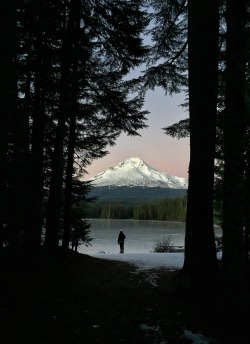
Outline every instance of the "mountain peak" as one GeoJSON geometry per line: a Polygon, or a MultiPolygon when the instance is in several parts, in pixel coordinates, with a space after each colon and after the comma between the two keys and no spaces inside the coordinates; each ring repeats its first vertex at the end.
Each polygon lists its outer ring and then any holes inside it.
{"type": "Polygon", "coordinates": [[[150,169],[155,170],[155,169],[147,164],[142,160],[138,157],[131,157],[133,158],[129,158],[123,162],[119,163],[115,168],[120,168],[125,170],[136,169],[141,170],[146,169],[150,169]]]}
{"type": "Polygon", "coordinates": [[[141,167],[141,166],[145,165],[145,162],[138,157],[132,157],[130,158],[129,158],[123,162],[119,163],[118,166],[122,166],[129,165],[137,167],[141,167]]]}
{"type": "Polygon", "coordinates": [[[160,172],[156,169],[150,166],[138,157],[132,157],[120,163],[116,166],[108,169],[100,173],[91,179],[93,185],[97,187],[106,186],[126,186],[131,187],[135,186],[150,187],[157,187],[177,189],[187,189],[187,181],[185,178],[173,176],[162,172],[160,172]]]}

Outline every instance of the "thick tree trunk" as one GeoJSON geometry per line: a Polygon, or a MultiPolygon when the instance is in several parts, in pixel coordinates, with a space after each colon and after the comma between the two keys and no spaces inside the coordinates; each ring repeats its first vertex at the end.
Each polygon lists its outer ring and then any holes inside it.
{"type": "Polygon", "coordinates": [[[189,96],[190,118],[190,156],[189,179],[186,222],[185,253],[185,259],[183,268],[183,272],[190,276],[192,284],[206,283],[217,274],[217,265],[213,223],[213,194],[214,172],[215,143],[217,105],[217,85],[218,51],[219,5],[218,0],[189,0],[188,5],[188,39],[189,51],[188,55],[189,61],[189,96]]]}
{"type": "Polygon", "coordinates": [[[244,275],[244,238],[243,234],[244,212],[244,155],[246,140],[245,82],[246,50],[246,1],[239,1],[229,0],[226,2],[227,38],[226,63],[226,104],[224,122],[224,142],[225,156],[223,210],[223,268],[225,284],[229,287],[228,283],[230,280],[231,289],[234,288],[238,289],[242,287],[242,279],[244,275]]]}

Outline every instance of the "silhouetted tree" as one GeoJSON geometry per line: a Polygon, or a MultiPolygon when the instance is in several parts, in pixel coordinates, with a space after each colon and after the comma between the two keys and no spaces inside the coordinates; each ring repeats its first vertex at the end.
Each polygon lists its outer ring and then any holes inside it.
{"type": "Polygon", "coordinates": [[[32,124],[31,128],[32,132],[30,141],[31,145],[31,151],[30,156],[28,177],[26,185],[27,189],[28,199],[27,207],[28,217],[25,228],[25,244],[27,249],[36,249],[40,246],[41,240],[41,235],[43,220],[44,177],[44,142],[46,119],[46,98],[47,94],[46,80],[48,77],[48,70],[49,52],[47,46],[49,23],[48,7],[41,2],[37,2],[34,7],[31,3],[28,11],[32,17],[32,30],[27,28],[27,23],[24,23],[23,31],[27,30],[32,38],[32,44],[31,39],[26,43],[28,46],[28,55],[26,67],[26,76],[24,76],[26,85],[26,91],[24,94],[26,104],[25,113],[28,119],[32,116],[32,124]],[[31,106],[30,91],[33,88],[32,104],[31,106]],[[30,54],[34,56],[32,63],[30,54]],[[30,84],[34,81],[34,87],[30,84]],[[31,73],[30,69],[32,69],[32,78],[31,73]],[[29,107],[32,109],[30,112],[29,107]]]}
{"type": "Polygon", "coordinates": [[[199,282],[204,275],[208,274],[213,275],[217,273],[217,266],[213,226],[213,192],[217,103],[219,25],[219,0],[207,1],[190,0],[188,1],[170,1],[164,2],[152,1],[152,7],[156,12],[154,16],[156,25],[152,30],[152,36],[153,46],[149,62],[155,64],[158,60],[160,65],[150,66],[145,75],[145,87],[161,86],[169,93],[178,92],[188,85],[189,95],[189,108],[190,116],[189,121],[183,121],[173,128],[167,128],[168,134],[180,137],[190,135],[190,154],[189,181],[186,226],[186,238],[185,242],[186,248],[183,272],[191,277],[192,283],[199,282]],[[188,66],[187,62],[187,43],[188,45],[188,66]],[[188,84],[186,78],[188,73],[188,84]]]}
{"type": "Polygon", "coordinates": [[[163,88],[169,94],[181,92],[187,85],[187,68],[188,70],[187,60],[187,0],[169,1],[152,0],[147,2],[151,7],[152,27],[149,31],[152,42],[147,60],[147,68],[142,79],[144,82],[144,88],[149,89],[153,89],[158,86],[163,88]]]}
{"type": "MultiPolygon", "coordinates": [[[[0,65],[0,135],[0,163],[1,167],[0,182],[0,249],[2,248],[4,240],[4,233],[9,219],[8,214],[11,205],[9,196],[10,192],[10,160],[8,156],[11,130],[11,122],[12,124],[17,110],[16,73],[16,55],[17,41],[15,25],[16,27],[16,1],[10,0],[10,1],[1,3],[0,8],[1,17],[0,24],[0,46],[1,50],[0,65]]],[[[13,233],[12,237],[16,236],[15,228],[11,228],[13,233]]]]}
{"type": "Polygon", "coordinates": [[[66,121],[69,116],[70,92],[70,76],[72,61],[73,47],[77,13],[79,10],[78,1],[71,1],[69,2],[68,14],[67,23],[64,34],[62,45],[61,75],[60,86],[60,95],[58,109],[58,121],[52,163],[52,168],[49,193],[48,207],[47,212],[45,245],[51,248],[58,246],[58,236],[60,213],[61,208],[62,192],[63,179],[64,161],[63,151],[64,149],[64,141],[66,134],[66,129],[65,125],[66,121]]]}
{"type": "MultiPolygon", "coordinates": [[[[52,164],[52,169],[47,216],[46,245],[55,248],[58,243],[58,233],[62,195],[64,164],[63,152],[66,135],[66,120],[71,117],[71,129],[73,124],[72,116],[76,115],[70,111],[75,111],[79,107],[78,121],[83,123],[83,131],[87,137],[93,121],[99,130],[99,134],[95,137],[103,147],[108,143],[114,144],[113,140],[122,130],[131,135],[137,135],[136,131],[144,126],[143,121],[145,112],[139,110],[143,104],[142,98],[137,97],[129,99],[130,84],[122,81],[123,76],[128,72],[131,67],[138,65],[144,55],[145,51],[141,44],[140,33],[146,23],[144,15],[140,10],[138,2],[133,1],[129,3],[120,1],[115,4],[110,1],[91,2],[69,1],[68,19],[62,51],[64,51],[62,62],[61,87],[59,104],[57,133],[52,164]],[[79,63],[81,77],[72,79],[72,69],[78,58],[80,62],[82,50],[87,58],[83,63],[79,63]],[[79,79],[79,91],[74,91],[75,97],[69,97],[79,79]],[[76,38],[76,30],[78,26],[79,37],[80,43],[76,38]],[[81,32],[79,28],[79,21],[81,17],[81,32]],[[82,14],[79,19],[79,9],[82,14]],[[84,51],[81,44],[85,44],[84,51]],[[75,49],[78,44],[80,49],[75,49]],[[91,113],[94,118],[89,118],[91,113]],[[78,106],[74,104],[78,101],[78,106]]],[[[70,190],[70,176],[73,172],[72,163],[73,144],[71,146],[70,159],[67,172],[67,186],[70,190]]],[[[68,242],[69,220],[65,234],[65,246],[68,242]]],[[[67,206],[65,210],[69,213],[69,190],[67,190],[67,206]]]]}
{"type": "Polygon", "coordinates": [[[236,2],[231,0],[226,0],[226,7],[227,37],[226,60],[225,112],[224,121],[224,162],[225,160],[224,175],[223,210],[223,269],[225,281],[227,288],[230,280],[230,288],[242,290],[245,264],[244,241],[243,229],[244,221],[244,192],[245,188],[244,183],[245,158],[246,138],[246,128],[247,122],[245,105],[246,83],[246,29],[247,7],[247,1],[236,2]]]}
{"type": "Polygon", "coordinates": [[[1,132],[0,229],[0,248],[5,244],[17,249],[22,246],[35,251],[39,247],[44,228],[44,217],[47,216],[46,244],[52,248],[57,247],[59,226],[64,212],[65,246],[68,247],[71,226],[70,222],[73,177],[83,171],[90,162],[107,154],[106,148],[108,144],[112,145],[123,130],[129,135],[136,135],[138,129],[143,128],[146,111],[142,111],[143,98],[133,93],[133,82],[125,81],[124,76],[134,67],[140,64],[146,51],[142,44],[141,33],[147,23],[146,15],[141,9],[141,1],[85,1],[57,0],[52,2],[39,0],[24,0],[19,2],[12,1],[1,5],[1,27],[0,44],[3,52],[0,59],[1,81],[1,132]]]}
{"type": "Polygon", "coordinates": [[[190,155],[189,178],[186,225],[185,248],[185,259],[183,269],[184,273],[191,276],[191,283],[201,283],[203,275],[205,277],[202,287],[206,287],[208,281],[213,282],[213,279],[217,273],[217,264],[213,224],[213,196],[214,174],[215,143],[217,105],[218,60],[219,7],[219,0],[200,2],[196,0],[189,0],[188,5],[188,35],[189,91],[190,136],[190,155]]]}

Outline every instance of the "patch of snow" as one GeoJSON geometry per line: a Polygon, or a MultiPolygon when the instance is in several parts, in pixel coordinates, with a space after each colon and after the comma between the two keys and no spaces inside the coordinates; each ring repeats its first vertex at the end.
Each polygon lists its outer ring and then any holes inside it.
{"type": "Polygon", "coordinates": [[[177,269],[181,269],[183,265],[184,259],[184,253],[157,253],[153,252],[147,253],[127,253],[121,254],[100,252],[95,254],[91,254],[91,256],[102,259],[122,261],[134,264],[136,266],[141,269],[164,268],[176,270],[177,269]]]}
{"type": "Polygon", "coordinates": [[[203,335],[200,333],[193,333],[192,331],[188,330],[185,329],[183,334],[183,338],[192,341],[192,344],[211,344],[215,342],[210,338],[207,338],[203,335]]]}
{"type": "MultiPolygon", "coordinates": [[[[133,264],[138,268],[142,270],[149,270],[155,268],[164,268],[173,270],[177,270],[183,268],[184,258],[184,252],[162,253],[151,252],[147,253],[126,253],[126,252],[122,254],[118,253],[110,253],[112,252],[105,253],[104,251],[100,251],[96,253],[90,253],[89,255],[97,258],[109,260],[124,261],[133,264]]],[[[217,252],[217,259],[222,259],[222,252],[217,252]]]]}
{"type": "Polygon", "coordinates": [[[160,329],[158,325],[153,326],[145,324],[139,324],[139,326],[141,330],[146,332],[153,331],[159,331],[160,329]]]}
{"type": "Polygon", "coordinates": [[[162,334],[160,326],[158,321],[158,323],[154,325],[150,324],[151,325],[144,323],[139,324],[139,328],[142,332],[144,335],[144,339],[145,343],[154,343],[167,344],[167,342],[162,340],[162,334]]]}

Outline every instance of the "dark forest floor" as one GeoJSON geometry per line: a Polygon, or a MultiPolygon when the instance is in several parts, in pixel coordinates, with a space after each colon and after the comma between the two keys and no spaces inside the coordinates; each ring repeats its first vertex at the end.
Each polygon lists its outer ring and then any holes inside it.
{"type": "Polygon", "coordinates": [[[126,263],[102,260],[79,254],[70,253],[66,255],[59,254],[47,256],[43,253],[31,260],[26,257],[10,258],[2,254],[0,264],[1,281],[0,294],[0,343],[7,344],[54,344],[109,343],[114,344],[118,343],[187,344],[244,344],[248,343],[247,336],[247,328],[250,324],[246,316],[229,307],[222,307],[219,298],[215,299],[193,294],[188,290],[172,288],[177,272],[158,269],[147,271],[139,271],[133,266],[126,263]]]}

